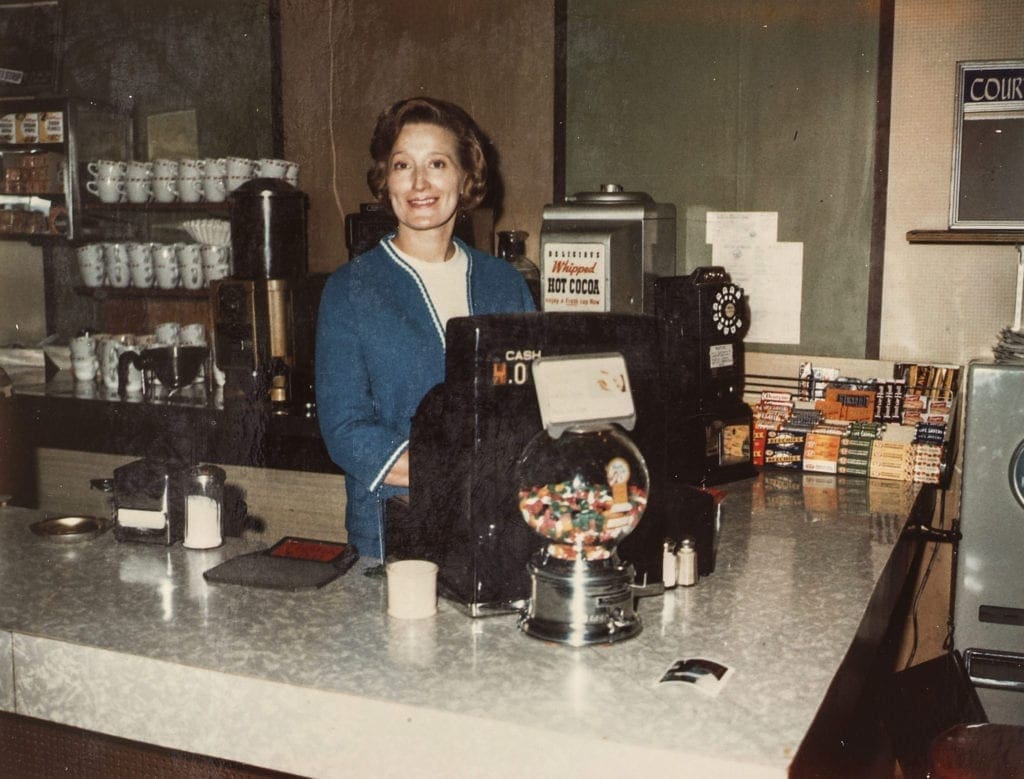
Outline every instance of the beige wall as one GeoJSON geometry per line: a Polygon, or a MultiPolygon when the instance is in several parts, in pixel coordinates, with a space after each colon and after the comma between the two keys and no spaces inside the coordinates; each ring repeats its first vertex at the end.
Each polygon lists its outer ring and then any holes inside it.
{"type": "Polygon", "coordinates": [[[906,243],[906,232],[913,229],[945,229],[948,225],[952,152],[956,62],[960,60],[1024,58],[1024,7],[1019,0],[897,0],[895,8],[894,66],[881,352],[882,359],[963,363],[974,357],[989,358],[1000,329],[1013,321],[1017,254],[1013,246],[927,245],[906,243]]]}
{"type": "Polygon", "coordinates": [[[284,0],[282,7],[282,84],[285,124],[285,156],[302,164],[301,185],[311,199],[309,240],[311,270],[331,271],[347,257],[344,242],[344,216],[371,198],[364,177],[369,164],[369,141],[376,115],[390,103],[410,95],[428,95],[450,100],[469,110],[500,152],[505,191],[504,211],[495,228],[528,230],[535,257],[542,205],[551,200],[553,89],[553,3],[549,0],[461,0],[417,2],[406,0],[284,0]]]}
{"type": "Polygon", "coordinates": [[[22,242],[0,241],[0,346],[16,343],[33,346],[45,337],[46,331],[42,252],[39,248],[22,242]]]}

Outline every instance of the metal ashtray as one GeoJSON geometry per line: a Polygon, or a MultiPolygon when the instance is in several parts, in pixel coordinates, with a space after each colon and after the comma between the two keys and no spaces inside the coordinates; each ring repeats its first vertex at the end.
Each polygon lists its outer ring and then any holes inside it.
{"type": "Polygon", "coordinates": [[[36,535],[62,541],[82,540],[94,538],[107,530],[111,524],[109,519],[92,516],[61,516],[41,520],[31,524],[30,529],[36,535]]]}

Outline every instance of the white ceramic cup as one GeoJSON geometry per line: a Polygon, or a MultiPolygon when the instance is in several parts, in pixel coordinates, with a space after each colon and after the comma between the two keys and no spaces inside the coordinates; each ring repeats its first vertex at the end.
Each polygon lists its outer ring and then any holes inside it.
{"type": "Polygon", "coordinates": [[[435,615],[437,607],[436,582],[438,567],[435,563],[424,560],[403,560],[386,563],[387,587],[387,612],[389,616],[402,619],[420,619],[435,615]]]}
{"type": "Polygon", "coordinates": [[[196,346],[197,345],[202,346],[207,344],[205,326],[200,323],[192,323],[181,326],[179,336],[179,343],[182,345],[196,346]]]}
{"type": "Polygon", "coordinates": [[[123,177],[103,177],[86,182],[86,188],[90,193],[99,198],[101,202],[108,203],[115,203],[120,202],[125,193],[125,183],[123,177]]]}
{"type": "Polygon", "coordinates": [[[204,284],[201,249],[199,244],[179,243],[176,247],[180,276],[180,283],[183,288],[193,290],[202,288],[204,284]]]}
{"type": "Polygon", "coordinates": [[[151,288],[155,281],[155,273],[152,244],[148,243],[127,243],[129,273],[132,286],[139,288],[151,288]]]}
{"type": "Polygon", "coordinates": [[[73,389],[74,397],[81,399],[95,399],[97,396],[97,389],[95,381],[89,380],[75,381],[73,389]]]}
{"type": "Polygon", "coordinates": [[[230,260],[229,247],[220,245],[203,244],[201,249],[203,272],[206,286],[209,282],[225,278],[230,275],[230,260]]]}
{"type": "Polygon", "coordinates": [[[103,286],[105,280],[106,268],[102,244],[93,243],[79,247],[76,251],[80,273],[83,283],[86,287],[95,288],[103,286]]]}
{"type": "Polygon", "coordinates": [[[204,166],[202,168],[204,177],[225,177],[227,174],[227,158],[207,158],[202,161],[204,166]]]}
{"type": "Polygon", "coordinates": [[[270,178],[284,178],[290,165],[289,161],[280,159],[270,159],[264,158],[257,161],[254,172],[255,177],[270,178]]]}
{"type": "Polygon", "coordinates": [[[154,169],[154,163],[149,161],[141,161],[134,160],[126,162],[125,178],[147,179],[152,178],[154,169]]]}
{"type": "Polygon", "coordinates": [[[104,248],[104,255],[106,267],[106,279],[109,286],[116,288],[125,288],[129,286],[131,281],[126,244],[119,243],[105,243],[104,248]]]}
{"type": "Polygon", "coordinates": [[[202,198],[208,202],[224,202],[227,192],[226,176],[214,177],[205,176],[202,180],[202,198]]]}
{"type": "Polygon", "coordinates": [[[228,157],[226,160],[226,189],[229,193],[235,190],[239,186],[250,180],[254,177],[256,162],[253,160],[235,157],[228,157]]]}
{"type": "Polygon", "coordinates": [[[225,187],[227,193],[231,193],[239,187],[252,179],[252,177],[227,176],[225,187]]]}
{"type": "Polygon", "coordinates": [[[149,202],[153,197],[153,187],[151,179],[147,178],[129,178],[125,180],[125,194],[127,202],[136,204],[149,202]]]}
{"type": "Polygon", "coordinates": [[[155,178],[176,178],[179,173],[179,161],[175,159],[163,158],[159,158],[153,161],[152,173],[155,178]]]}
{"type": "Polygon", "coordinates": [[[164,289],[172,289],[178,286],[180,281],[180,272],[175,244],[154,244],[153,253],[155,278],[157,287],[164,289]]]}
{"type": "Polygon", "coordinates": [[[107,178],[123,178],[127,172],[127,164],[121,161],[105,160],[100,159],[87,163],[87,169],[89,173],[94,179],[107,178]]]}
{"type": "Polygon", "coordinates": [[[72,359],[90,357],[95,357],[96,351],[96,339],[91,335],[82,335],[71,339],[69,342],[69,349],[72,359]]]}
{"type": "Polygon", "coordinates": [[[102,376],[103,383],[108,390],[114,391],[118,389],[118,362],[121,354],[130,348],[131,335],[111,335],[105,336],[98,341],[98,348],[99,370],[102,376]]]}
{"type": "Polygon", "coordinates": [[[72,356],[72,370],[75,380],[79,382],[90,382],[95,379],[98,371],[99,363],[97,356],[94,353],[87,356],[72,356]]]}
{"type": "Polygon", "coordinates": [[[157,343],[161,345],[174,345],[178,344],[181,330],[181,325],[176,322],[164,322],[157,325],[154,329],[154,335],[157,343]]]}
{"type": "MultiPolygon", "coordinates": [[[[125,386],[125,390],[129,393],[138,393],[143,389],[144,383],[143,374],[140,368],[133,364],[129,364],[125,386]]],[[[125,345],[118,351],[118,361],[123,353],[130,352],[138,353],[141,348],[136,345],[125,345]]]]}
{"type": "Polygon", "coordinates": [[[203,191],[203,178],[196,176],[180,176],[177,183],[178,195],[180,201],[186,203],[193,203],[198,202],[202,199],[203,191]]]}
{"type": "Polygon", "coordinates": [[[237,157],[225,157],[226,169],[226,175],[230,177],[241,177],[247,179],[252,178],[254,174],[256,163],[254,160],[237,157]]]}
{"type": "Polygon", "coordinates": [[[178,181],[177,177],[154,177],[152,182],[153,190],[153,197],[156,202],[166,203],[176,201],[178,197],[178,181]]]}

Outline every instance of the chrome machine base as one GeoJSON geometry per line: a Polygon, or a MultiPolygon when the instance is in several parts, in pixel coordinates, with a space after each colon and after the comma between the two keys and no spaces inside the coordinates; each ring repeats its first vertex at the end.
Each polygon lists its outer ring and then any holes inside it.
{"type": "Polygon", "coordinates": [[[519,626],[526,634],[540,639],[577,646],[620,641],[638,635],[643,627],[634,607],[634,566],[622,562],[615,556],[607,560],[589,561],[581,559],[567,561],[550,558],[542,552],[534,556],[529,565],[532,595],[527,612],[519,621],[519,626]]]}

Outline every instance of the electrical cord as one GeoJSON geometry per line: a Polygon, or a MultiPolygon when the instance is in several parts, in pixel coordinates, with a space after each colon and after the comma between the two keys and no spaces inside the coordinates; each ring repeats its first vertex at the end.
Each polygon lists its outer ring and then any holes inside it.
{"type": "Polygon", "coordinates": [[[329,66],[328,81],[328,126],[331,154],[331,187],[336,207],[342,224],[344,224],[345,213],[342,205],[337,183],[338,179],[338,171],[334,113],[335,51],[334,24],[333,24],[335,0],[329,0],[328,7],[329,66]]]}
{"type": "MultiPolygon", "coordinates": [[[[916,590],[911,609],[912,623],[912,638],[911,649],[904,666],[904,670],[911,667],[915,658],[919,642],[919,628],[918,615],[919,603],[937,559],[940,543],[933,540],[933,547],[930,558],[916,590]]],[[[946,496],[946,490],[940,491],[939,520],[939,530],[945,530],[946,496]]],[[[943,645],[944,649],[951,637],[947,619],[947,635],[943,645]]]]}

